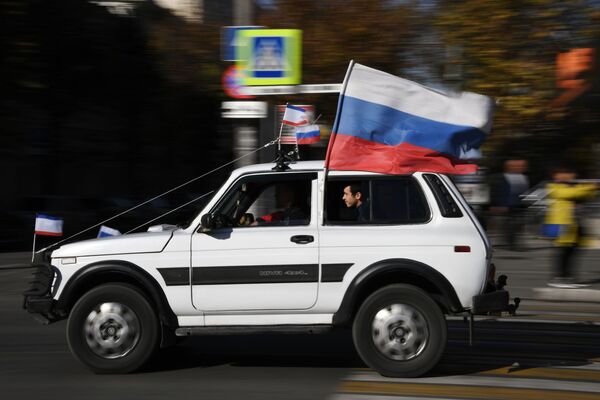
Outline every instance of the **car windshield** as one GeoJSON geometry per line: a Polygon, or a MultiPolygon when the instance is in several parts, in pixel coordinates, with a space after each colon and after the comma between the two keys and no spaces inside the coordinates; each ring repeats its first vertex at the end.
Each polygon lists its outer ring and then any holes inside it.
{"type": "Polygon", "coordinates": [[[179,228],[184,229],[188,228],[197,217],[204,208],[212,199],[219,190],[220,189],[213,189],[212,191],[208,191],[203,195],[198,195],[191,199],[191,203],[176,212],[177,218],[171,220],[176,220],[176,224],[179,228]]]}

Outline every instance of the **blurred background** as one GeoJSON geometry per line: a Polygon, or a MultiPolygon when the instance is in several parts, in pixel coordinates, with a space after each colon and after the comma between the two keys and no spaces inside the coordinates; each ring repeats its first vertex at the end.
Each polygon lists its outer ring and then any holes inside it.
{"type": "MultiPolygon", "coordinates": [[[[552,168],[566,163],[578,171],[580,178],[600,179],[600,0],[553,1],[549,0],[493,1],[397,0],[124,0],[120,1],[48,0],[4,0],[0,10],[0,118],[1,144],[0,251],[30,250],[36,211],[64,217],[67,236],[243,155],[273,139],[279,132],[280,106],[289,103],[310,105],[321,126],[322,142],[299,149],[303,159],[323,159],[337,104],[337,94],[303,92],[249,96],[239,86],[244,82],[229,72],[235,61],[225,55],[230,44],[225,27],[242,26],[301,30],[300,84],[321,85],[342,83],[349,59],[439,89],[477,92],[497,99],[493,130],[476,161],[482,168],[476,176],[457,178],[461,189],[492,231],[497,229],[501,238],[506,209],[498,203],[497,178],[508,170],[528,176],[519,218],[523,221],[516,229],[524,235],[535,236],[546,207],[544,185],[552,168]],[[250,113],[231,101],[255,102],[250,113]]],[[[264,151],[251,155],[225,169],[107,224],[123,232],[219,186],[230,169],[245,163],[272,161],[275,153],[264,151]]],[[[589,202],[590,230],[598,229],[598,199],[589,202]]],[[[202,200],[165,219],[170,222],[187,217],[200,207],[202,200]]]]}

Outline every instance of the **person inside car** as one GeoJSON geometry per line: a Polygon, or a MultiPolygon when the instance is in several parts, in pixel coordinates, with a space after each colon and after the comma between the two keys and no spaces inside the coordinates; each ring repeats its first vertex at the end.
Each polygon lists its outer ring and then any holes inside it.
{"type": "Polygon", "coordinates": [[[346,207],[356,209],[357,213],[356,220],[360,222],[368,221],[368,207],[366,199],[363,195],[362,186],[356,183],[352,183],[344,187],[343,191],[343,195],[342,199],[346,205],[346,207]]]}
{"type": "Polygon", "coordinates": [[[293,184],[286,182],[275,185],[275,198],[277,206],[277,210],[269,214],[257,218],[251,225],[267,225],[271,224],[275,225],[290,225],[305,224],[308,219],[308,213],[300,206],[302,197],[298,194],[296,189],[293,184]]]}

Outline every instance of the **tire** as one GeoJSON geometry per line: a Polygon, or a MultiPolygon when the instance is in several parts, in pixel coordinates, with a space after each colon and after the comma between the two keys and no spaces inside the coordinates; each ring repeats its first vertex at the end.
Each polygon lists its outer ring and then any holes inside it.
{"type": "Polygon", "coordinates": [[[444,351],[447,340],[447,330],[446,321],[440,308],[427,293],[416,287],[404,284],[393,284],[377,290],[365,300],[356,314],[353,325],[353,337],[356,350],[366,364],[384,376],[395,377],[415,377],[423,375],[434,367],[439,361],[444,351]]]}
{"type": "Polygon", "coordinates": [[[113,373],[128,373],[137,369],[150,359],[158,346],[159,336],[159,322],[157,316],[148,300],[140,290],[133,286],[125,284],[103,284],[84,294],[76,303],[71,311],[67,324],[67,339],[69,347],[74,356],[83,364],[96,373],[102,374],[113,373]]]}

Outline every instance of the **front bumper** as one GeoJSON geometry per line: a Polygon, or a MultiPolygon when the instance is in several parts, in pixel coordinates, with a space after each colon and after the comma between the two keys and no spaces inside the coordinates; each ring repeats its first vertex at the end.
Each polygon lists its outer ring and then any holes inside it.
{"type": "Polygon", "coordinates": [[[53,284],[57,285],[60,278],[58,270],[47,263],[38,263],[34,265],[35,269],[32,275],[34,279],[29,282],[29,288],[22,294],[24,295],[23,308],[33,315],[35,319],[45,324],[50,323],[62,318],[54,311],[55,303],[52,294],[53,284]]]}

